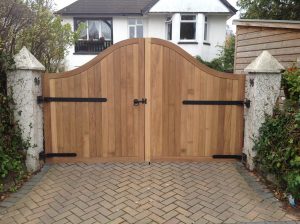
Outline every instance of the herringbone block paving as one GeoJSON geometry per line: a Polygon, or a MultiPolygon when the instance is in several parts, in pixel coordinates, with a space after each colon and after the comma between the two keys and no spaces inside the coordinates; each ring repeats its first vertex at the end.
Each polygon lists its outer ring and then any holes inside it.
{"type": "Polygon", "coordinates": [[[205,163],[154,163],[150,165],[141,163],[134,163],[80,164],[65,164],[53,165],[40,181],[34,186],[30,192],[0,215],[0,224],[41,223],[78,223],[82,224],[95,223],[168,223],[172,224],[179,223],[244,223],[274,221],[284,222],[300,220],[294,214],[290,214],[283,209],[281,203],[275,199],[271,193],[242,167],[239,163],[231,162],[207,162],[205,163]]]}

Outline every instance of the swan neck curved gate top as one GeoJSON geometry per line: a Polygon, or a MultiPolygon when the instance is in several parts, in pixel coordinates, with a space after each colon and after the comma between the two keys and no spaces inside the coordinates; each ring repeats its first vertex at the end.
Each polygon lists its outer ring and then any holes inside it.
{"type": "Polygon", "coordinates": [[[69,72],[54,74],[45,74],[43,82],[43,97],[52,100],[44,104],[44,116],[45,146],[46,154],[56,156],[71,153],[77,157],[69,158],[54,158],[53,161],[71,162],[76,161],[118,161],[199,160],[210,158],[214,155],[241,155],[243,145],[243,107],[245,78],[243,75],[227,74],[215,71],[203,65],[179,47],[167,41],[156,39],[130,39],[114,45],[100,54],[93,60],[79,68],[69,72]]]}

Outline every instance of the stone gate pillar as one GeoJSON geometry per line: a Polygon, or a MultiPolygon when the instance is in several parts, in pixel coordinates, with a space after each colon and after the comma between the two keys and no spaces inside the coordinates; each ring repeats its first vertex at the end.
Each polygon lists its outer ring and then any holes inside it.
{"type": "Polygon", "coordinates": [[[246,88],[245,97],[251,101],[251,108],[245,108],[245,121],[244,144],[244,152],[247,156],[247,164],[249,169],[252,170],[254,169],[254,164],[253,159],[256,154],[253,149],[255,140],[258,137],[260,128],[265,121],[266,115],[272,115],[276,102],[280,94],[281,84],[281,74],[284,68],[268,51],[263,51],[250,65],[246,67],[244,71],[246,75],[246,88]]]}
{"type": "Polygon", "coordinates": [[[37,96],[42,95],[42,76],[45,70],[44,66],[30,53],[26,47],[23,47],[19,53],[14,57],[16,68],[16,70],[12,71],[8,74],[7,80],[8,92],[12,91],[12,95],[16,105],[15,117],[18,121],[23,132],[22,134],[24,139],[30,138],[31,147],[27,151],[26,165],[29,172],[37,171],[40,167],[39,158],[39,154],[43,149],[43,114],[41,105],[37,105],[37,96]]]}

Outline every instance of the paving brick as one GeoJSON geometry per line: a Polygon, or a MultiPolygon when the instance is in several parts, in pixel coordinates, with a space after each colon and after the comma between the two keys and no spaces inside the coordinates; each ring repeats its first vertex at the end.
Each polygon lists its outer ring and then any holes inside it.
{"type": "Polygon", "coordinates": [[[270,221],[291,221],[300,219],[281,208],[281,203],[275,199],[269,190],[256,180],[257,179],[237,163],[217,162],[209,163],[154,163],[150,165],[137,163],[128,163],[86,164],[82,163],[74,164],[59,164],[51,166],[47,173],[32,181],[6,201],[8,208],[1,208],[0,224],[29,223],[123,223],[168,223],[172,224],[181,223],[234,223],[270,221]]]}

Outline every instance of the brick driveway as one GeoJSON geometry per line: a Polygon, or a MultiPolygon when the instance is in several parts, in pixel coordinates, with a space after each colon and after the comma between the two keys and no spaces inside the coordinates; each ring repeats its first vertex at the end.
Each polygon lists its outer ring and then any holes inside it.
{"type": "MultiPolygon", "coordinates": [[[[0,224],[27,223],[149,223],[229,223],[275,221],[287,221],[296,220],[297,218],[281,209],[281,203],[274,199],[272,194],[266,189],[238,163],[230,162],[213,162],[209,163],[167,163],[137,164],[98,164],[94,165],[80,164],[70,164],[52,165],[40,181],[34,180],[35,185],[21,200],[14,200],[14,195],[1,205],[11,205],[0,213],[0,224]]],[[[31,187],[32,183],[27,183],[16,196],[20,195],[31,187]]]]}

